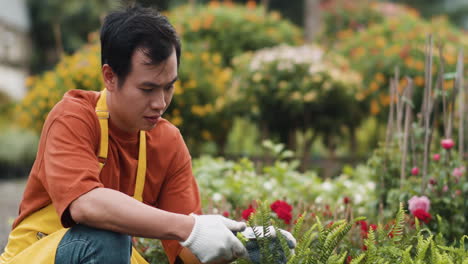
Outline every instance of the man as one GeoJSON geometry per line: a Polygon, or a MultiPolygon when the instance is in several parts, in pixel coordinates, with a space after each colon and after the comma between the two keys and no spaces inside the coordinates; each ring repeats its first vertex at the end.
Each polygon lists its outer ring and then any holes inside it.
{"type": "Polygon", "coordinates": [[[69,91],[50,113],[44,125],[35,162],[31,171],[20,207],[19,215],[14,223],[5,252],[0,257],[0,263],[130,263],[145,263],[137,253],[131,250],[130,236],[137,236],[162,239],[165,250],[171,263],[178,261],[191,262],[227,262],[247,255],[246,249],[232,233],[245,229],[245,224],[216,215],[197,216],[201,209],[198,188],[191,170],[191,158],[179,131],[162,116],[172,99],[181,53],[180,43],[176,33],[165,17],[150,9],[135,7],[107,15],[101,31],[102,76],[106,88],[101,93],[77,90],[69,91]]]}

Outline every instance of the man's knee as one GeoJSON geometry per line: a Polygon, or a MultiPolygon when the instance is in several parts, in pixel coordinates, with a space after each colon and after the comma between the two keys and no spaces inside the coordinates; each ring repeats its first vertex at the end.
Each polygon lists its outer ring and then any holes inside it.
{"type": "Polygon", "coordinates": [[[131,252],[131,240],[130,236],[110,231],[90,227],[82,225],[76,225],[67,232],[60,243],[57,252],[57,257],[64,255],[73,256],[73,259],[67,260],[76,263],[86,263],[87,260],[92,258],[95,263],[129,263],[131,252]]]}

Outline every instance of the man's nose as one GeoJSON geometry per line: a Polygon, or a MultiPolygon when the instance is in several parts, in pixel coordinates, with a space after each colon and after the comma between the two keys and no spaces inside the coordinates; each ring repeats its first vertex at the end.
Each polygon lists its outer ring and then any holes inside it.
{"type": "Polygon", "coordinates": [[[165,93],[164,93],[163,89],[159,89],[152,95],[151,100],[151,108],[155,110],[163,111],[166,107],[165,93]]]}

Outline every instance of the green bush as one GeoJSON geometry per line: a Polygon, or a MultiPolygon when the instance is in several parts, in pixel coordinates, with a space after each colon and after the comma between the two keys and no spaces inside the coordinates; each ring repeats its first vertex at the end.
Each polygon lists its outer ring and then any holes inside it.
{"type": "MultiPolygon", "coordinates": [[[[337,47],[338,51],[349,59],[354,69],[362,73],[364,78],[363,85],[356,96],[360,98],[365,98],[369,105],[369,110],[372,115],[381,114],[390,101],[389,92],[389,81],[395,74],[395,67],[399,68],[399,91],[407,85],[406,76],[413,78],[415,87],[414,97],[419,99],[414,103],[419,107],[423,88],[425,84],[424,76],[425,64],[425,44],[429,34],[434,34],[434,57],[433,74],[440,69],[439,45],[443,45],[445,66],[445,72],[454,72],[457,60],[458,50],[461,46],[466,50],[468,46],[468,35],[458,30],[444,18],[439,18],[432,21],[427,21],[415,16],[403,15],[396,17],[389,17],[381,23],[373,25],[352,37],[342,39],[337,47]]],[[[447,79],[444,84],[446,90],[452,90],[454,83],[453,79],[447,79]]],[[[468,57],[465,51],[464,64],[468,63],[468,57]]],[[[386,117],[384,114],[379,116],[386,117]]]]}
{"type": "Polygon", "coordinates": [[[0,172],[0,178],[23,177],[27,176],[29,170],[35,159],[39,138],[34,132],[11,126],[1,127],[2,132],[0,134],[0,172]]]}
{"type": "Polygon", "coordinates": [[[244,6],[229,4],[212,4],[205,6],[184,6],[171,10],[168,14],[169,19],[174,25],[181,36],[184,45],[195,46],[204,50],[221,54],[223,65],[231,65],[231,59],[247,51],[251,51],[280,44],[280,43],[297,44],[301,42],[301,31],[291,23],[281,18],[280,14],[276,12],[272,12],[265,14],[262,8],[249,8],[244,6]]]}
{"type": "MultiPolygon", "coordinates": [[[[263,49],[253,53],[248,53],[236,58],[234,62],[236,73],[234,90],[241,95],[241,101],[244,107],[243,111],[260,125],[265,137],[279,137],[282,143],[296,142],[293,138],[296,132],[311,129],[325,138],[328,144],[332,138],[343,133],[345,128],[355,128],[359,125],[364,113],[361,109],[360,102],[364,98],[357,98],[356,95],[361,84],[361,75],[351,69],[347,60],[333,52],[325,52],[323,48],[314,45],[297,47],[282,45],[276,47],[263,49]]],[[[304,148],[311,147],[307,143],[304,148]]],[[[292,145],[287,145],[292,149],[292,145]]]]}

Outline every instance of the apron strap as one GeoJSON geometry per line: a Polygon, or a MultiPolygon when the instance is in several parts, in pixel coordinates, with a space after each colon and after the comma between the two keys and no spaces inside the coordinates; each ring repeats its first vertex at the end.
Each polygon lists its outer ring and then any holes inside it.
{"type": "MultiPolygon", "coordinates": [[[[105,165],[108,155],[108,120],[110,116],[107,108],[106,95],[106,88],[99,93],[101,94],[96,106],[96,114],[99,120],[100,127],[101,131],[101,137],[98,157],[100,165],[101,170],[105,165]]],[[[135,186],[134,194],[133,198],[141,202],[143,201],[143,193],[145,181],[146,173],[146,135],[145,131],[140,131],[139,144],[138,164],[136,181],[135,186]]]]}
{"type": "Polygon", "coordinates": [[[108,125],[109,113],[107,109],[106,96],[106,88],[100,93],[101,95],[97,103],[96,110],[95,110],[100,124],[101,134],[99,153],[98,156],[101,170],[103,168],[106,162],[108,154],[108,125]]]}

